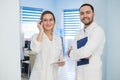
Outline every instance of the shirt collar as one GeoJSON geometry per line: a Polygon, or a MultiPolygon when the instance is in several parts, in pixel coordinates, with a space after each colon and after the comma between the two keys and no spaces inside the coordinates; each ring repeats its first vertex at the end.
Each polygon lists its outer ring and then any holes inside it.
{"type": "Polygon", "coordinates": [[[94,28],[97,26],[95,26],[96,24],[97,23],[93,22],[86,28],[84,28],[85,33],[86,32],[90,31],[94,28]]]}

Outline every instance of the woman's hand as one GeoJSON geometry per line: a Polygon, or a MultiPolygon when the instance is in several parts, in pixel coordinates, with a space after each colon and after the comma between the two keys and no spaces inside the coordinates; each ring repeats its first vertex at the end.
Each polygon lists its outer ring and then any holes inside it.
{"type": "Polygon", "coordinates": [[[38,30],[39,28],[39,33],[37,38],[37,42],[38,40],[39,42],[43,40],[42,39],[44,33],[43,22],[40,20],[37,24],[38,30]]]}
{"type": "Polygon", "coordinates": [[[38,20],[37,26],[39,30],[39,32],[44,32],[43,26],[43,22],[40,20],[39,22],[38,20]]]}

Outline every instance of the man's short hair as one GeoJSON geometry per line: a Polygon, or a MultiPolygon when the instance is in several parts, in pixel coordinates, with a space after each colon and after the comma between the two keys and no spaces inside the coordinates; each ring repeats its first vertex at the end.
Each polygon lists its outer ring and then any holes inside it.
{"type": "Polygon", "coordinates": [[[91,4],[85,3],[86,4],[82,4],[79,9],[79,11],[82,7],[87,6],[89,6],[92,10],[94,14],[94,8],[91,4]]]}

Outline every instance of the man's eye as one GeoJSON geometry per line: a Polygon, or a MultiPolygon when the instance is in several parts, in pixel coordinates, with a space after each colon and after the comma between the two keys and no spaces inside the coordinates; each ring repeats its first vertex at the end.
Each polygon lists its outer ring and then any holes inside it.
{"type": "Polygon", "coordinates": [[[88,11],[85,13],[89,14],[92,12],[88,11]]]}
{"type": "Polygon", "coordinates": [[[81,12],[80,15],[83,15],[85,13],[81,12]]]}

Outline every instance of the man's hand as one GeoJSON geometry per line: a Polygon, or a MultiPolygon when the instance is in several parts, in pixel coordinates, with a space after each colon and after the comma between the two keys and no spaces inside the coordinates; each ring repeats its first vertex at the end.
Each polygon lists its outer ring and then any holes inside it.
{"type": "Polygon", "coordinates": [[[91,54],[88,58],[87,56],[86,59],[90,59],[92,56],[91,54]]]}

